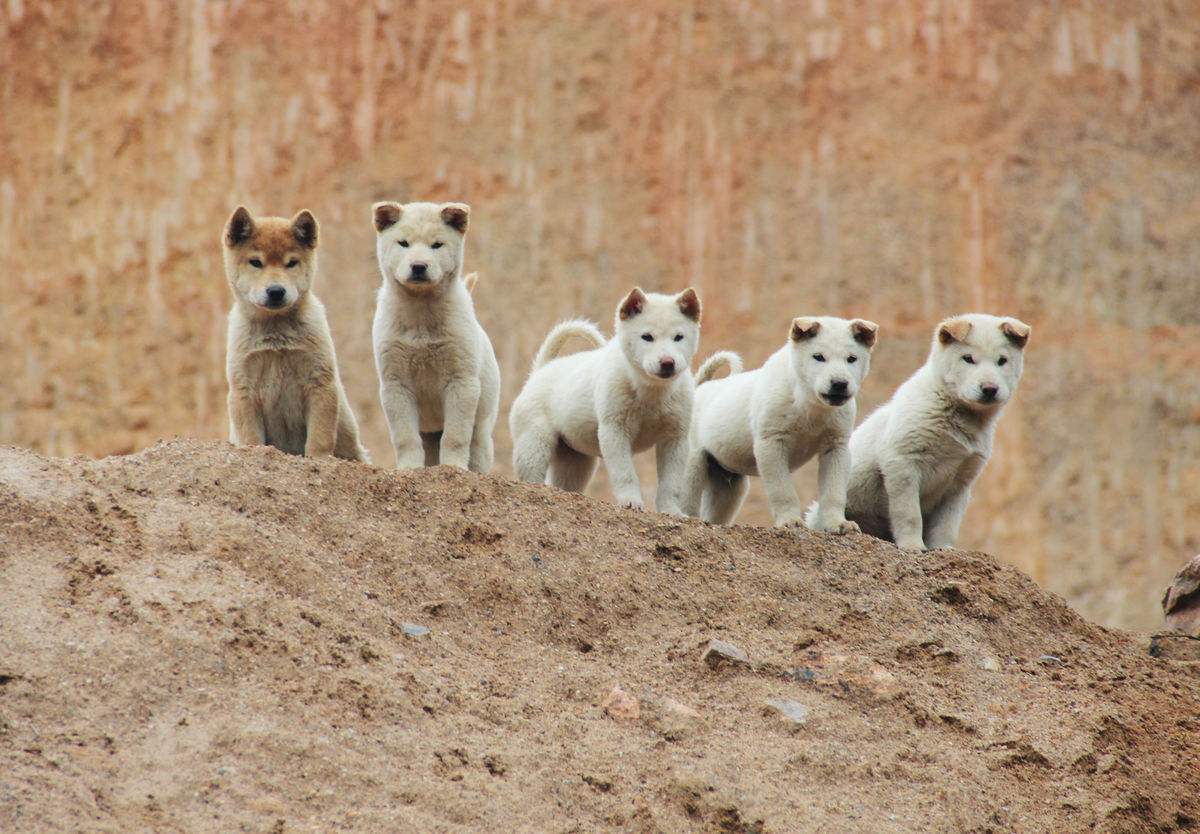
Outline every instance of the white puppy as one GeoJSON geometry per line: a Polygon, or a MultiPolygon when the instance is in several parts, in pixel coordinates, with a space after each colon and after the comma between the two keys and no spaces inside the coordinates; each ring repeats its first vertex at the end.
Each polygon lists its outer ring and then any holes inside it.
{"type": "Polygon", "coordinates": [[[459,203],[440,204],[383,202],[372,207],[377,238],[377,256],[382,276],[373,327],[373,342],[381,396],[398,469],[443,463],[480,472],[489,472],[493,462],[493,430],[497,416],[500,386],[499,370],[491,342],[475,316],[471,295],[462,278],[464,238],[468,225],[469,207],[459,203]]]}
{"type": "MultiPolygon", "coordinates": [[[[770,356],[761,368],[699,385],[696,393],[687,475],[685,511],[713,523],[727,524],[736,516],[747,490],[746,476],[762,475],[775,526],[790,527],[803,524],[803,508],[789,475],[815,455],[819,455],[819,499],[814,528],[843,534],[858,530],[843,514],[850,460],[847,444],[855,422],[855,397],[867,372],[879,327],[870,321],[824,317],[794,319],[790,326],[788,343],[770,356]]],[[[700,380],[708,378],[706,371],[716,355],[702,366],[700,380]]]]}
{"type": "Polygon", "coordinates": [[[997,419],[1005,403],[1013,396],[1022,372],[1024,350],[1032,329],[1016,319],[974,314],[950,318],[937,326],[928,361],[898,389],[890,401],[868,417],[854,433],[850,443],[852,466],[846,513],[866,533],[892,541],[905,550],[953,547],[970,497],[971,486],[990,458],[997,419]]]}
{"type": "Polygon", "coordinates": [[[590,322],[566,322],[551,330],[534,360],[532,374],[510,409],[514,470],[520,481],[539,483],[548,482],[565,490],[582,491],[593,476],[596,457],[604,458],[616,500],[623,506],[642,509],[643,498],[632,455],[655,445],[658,475],[656,510],[679,514],[694,386],[690,365],[698,344],[701,309],[697,294],[690,288],[677,295],[648,294],[635,287],[618,307],[614,338],[608,342],[590,322]],[[595,348],[555,359],[563,343],[571,336],[585,337],[595,348]]]}

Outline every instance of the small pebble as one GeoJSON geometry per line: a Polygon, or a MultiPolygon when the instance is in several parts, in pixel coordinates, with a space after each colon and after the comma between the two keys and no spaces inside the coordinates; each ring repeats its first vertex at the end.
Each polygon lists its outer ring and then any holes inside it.
{"type": "Polygon", "coordinates": [[[426,635],[430,633],[430,629],[422,625],[410,623],[402,623],[402,631],[405,636],[416,637],[426,635]]]}

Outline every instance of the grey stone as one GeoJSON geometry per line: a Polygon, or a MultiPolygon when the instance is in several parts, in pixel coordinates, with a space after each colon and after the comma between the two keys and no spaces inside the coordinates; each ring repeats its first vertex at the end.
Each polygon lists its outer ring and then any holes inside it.
{"type": "Polygon", "coordinates": [[[714,638],[709,641],[702,655],[701,660],[713,669],[725,664],[744,666],[749,665],[749,657],[745,651],[733,644],[714,638]]]}
{"type": "Polygon", "coordinates": [[[427,635],[430,633],[430,629],[422,625],[411,623],[402,623],[402,630],[404,635],[410,637],[417,637],[427,635]]]}
{"type": "Polygon", "coordinates": [[[802,724],[807,721],[809,710],[807,706],[791,699],[781,698],[774,698],[767,700],[766,705],[769,709],[773,710],[785,721],[792,724],[802,724]]]}

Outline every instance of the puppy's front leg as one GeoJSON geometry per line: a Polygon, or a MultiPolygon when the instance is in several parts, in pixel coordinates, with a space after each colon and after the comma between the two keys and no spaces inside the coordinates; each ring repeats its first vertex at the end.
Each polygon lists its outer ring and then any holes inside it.
{"type": "Polygon", "coordinates": [[[887,462],[881,467],[888,504],[888,511],[893,538],[898,547],[907,550],[925,550],[920,500],[920,483],[918,469],[903,459],[887,462]]]}
{"type": "Polygon", "coordinates": [[[419,413],[415,393],[395,380],[385,380],[381,385],[380,394],[398,469],[419,468],[424,465],[424,450],[419,431],[419,413]]]}
{"type": "Polygon", "coordinates": [[[761,476],[776,527],[798,527],[803,525],[803,508],[793,485],[784,444],[774,439],[756,437],[754,441],[755,460],[761,476]]]}
{"type": "Polygon", "coordinates": [[[608,420],[601,420],[598,427],[598,439],[601,451],[617,503],[626,508],[644,509],[640,485],[633,461],[632,445],[625,426],[608,420]]]}
{"type": "Polygon", "coordinates": [[[846,445],[837,445],[821,453],[819,458],[818,489],[818,506],[814,529],[839,534],[858,532],[859,528],[856,523],[845,518],[845,506],[851,466],[850,454],[846,445]]]}
{"type": "Polygon", "coordinates": [[[440,447],[440,463],[466,469],[469,463],[471,442],[481,390],[479,378],[470,377],[451,380],[445,389],[443,412],[444,416],[443,431],[440,447]]]}
{"type": "Polygon", "coordinates": [[[260,409],[247,394],[231,388],[228,394],[227,404],[230,420],[230,441],[239,446],[262,445],[266,444],[265,428],[260,409]]]}
{"type": "Polygon", "coordinates": [[[658,480],[656,492],[656,510],[661,513],[683,515],[686,471],[688,467],[688,439],[686,435],[676,435],[662,439],[656,446],[656,463],[658,480]]]}
{"type": "Polygon", "coordinates": [[[332,455],[336,446],[338,405],[337,391],[331,380],[326,383],[317,384],[308,390],[307,397],[305,456],[310,457],[332,455]]]}
{"type": "Polygon", "coordinates": [[[930,516],[926,538],[927,546],[932,549],[951,548],[956,542],[961,524],[971,497],[971,487],[986,463],[986,458],[975,454],[963,464],[956,476],[956,482],[942,502],[930,516]]]}

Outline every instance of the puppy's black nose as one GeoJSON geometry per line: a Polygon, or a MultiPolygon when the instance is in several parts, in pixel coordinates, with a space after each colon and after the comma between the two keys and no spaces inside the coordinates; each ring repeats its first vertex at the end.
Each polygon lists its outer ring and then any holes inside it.
{"type": "Polygon", "coordinates": [[[411,275],[415,278],[421,278],[426,276],[427,268],[427,263],[416,262],[411,265],[411,275]]]}
{"type": "Polygon", "coordinates": [[[278,285],[272,285],[267,288],[266,293],[266,298],[269,306],[278,306],[282,304],[286,297],[286,289],[278,285]]]}
{"type": "Polygon", "coordinates": [[[981,399],[985,402],[990,402],[995,400],[998,394],[999,389],[997,385],[991,384],[986,384],[981,386],[981,399]]]}
{"type": "Polygon", "coordinates": [[[831,382],[830,387],[830,394],[842,395],[846,394],[848,390],[848,381],[842,380],[836,380],[831,382]]]}

